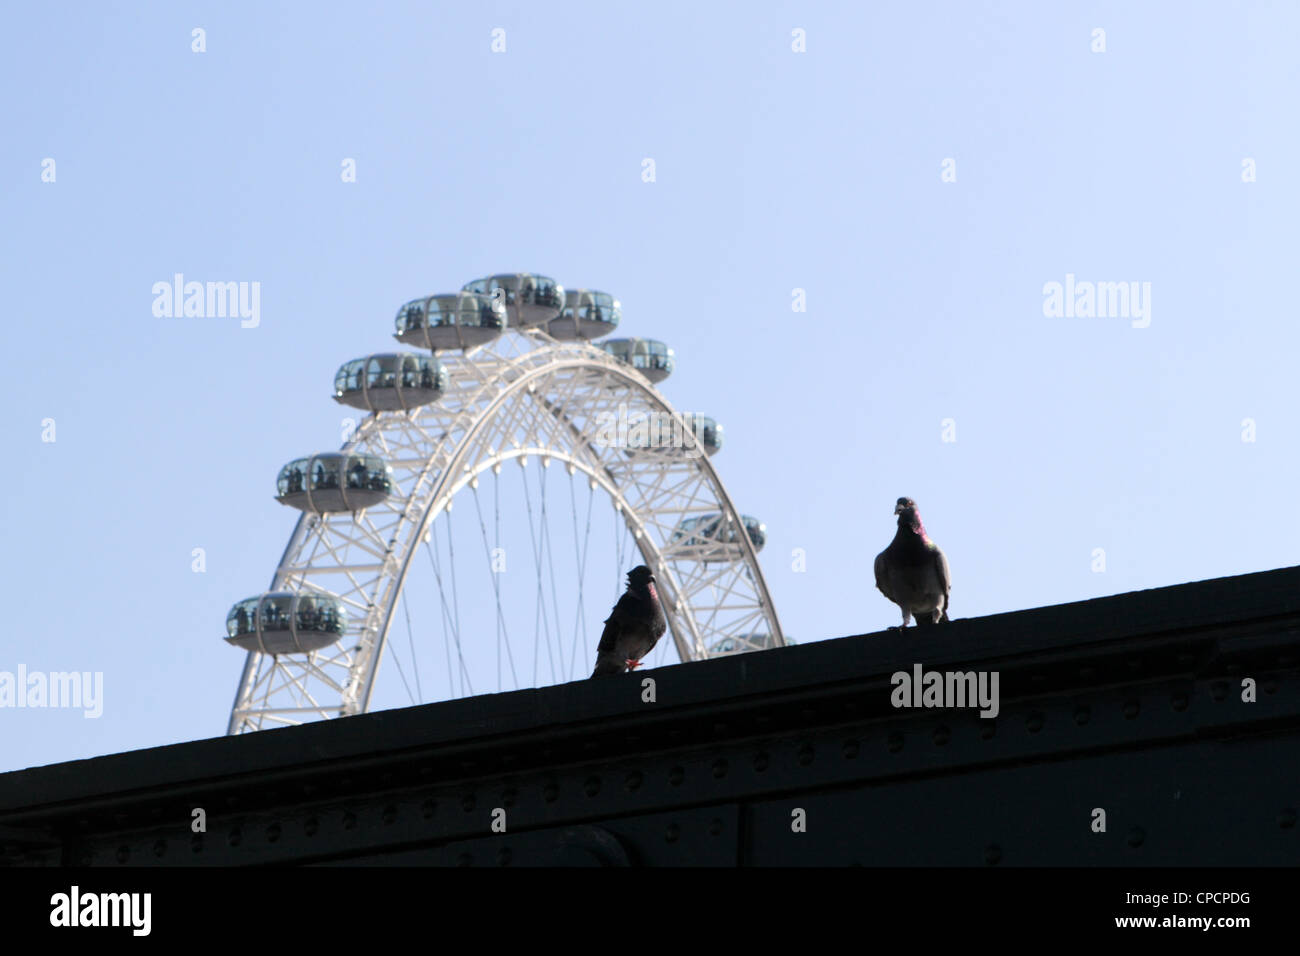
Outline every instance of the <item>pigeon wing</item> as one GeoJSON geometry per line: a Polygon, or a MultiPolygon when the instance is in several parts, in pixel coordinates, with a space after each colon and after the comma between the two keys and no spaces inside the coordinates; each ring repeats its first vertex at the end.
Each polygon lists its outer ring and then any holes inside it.
{"type": "Polygon", "coordinates": [[[631,594],[625,593],[614,606],[610,616],[606,620],[604,629],[598,647],[598,653],[610,653],[615,652],[618,639],[627,631],[635,625],[637,618],[637,601],[631,594]]]}
{"type": "Polygon", "coordinates": [[[946,620],[946,611],[948,604],[948,598],[951,587],[949,566],[945,554],[938,546],[934,544],[933,548],[936,574],[943,593],[943,604],[942,608],[946,620]]]}
{"type": "Polygon", "coordinates": [[[893,591],[888,556],[888,551],[886,550],[877,555],[874,564],[874,570],[876,586],[887,599],[896,604],[901,604],[893,591]]]}

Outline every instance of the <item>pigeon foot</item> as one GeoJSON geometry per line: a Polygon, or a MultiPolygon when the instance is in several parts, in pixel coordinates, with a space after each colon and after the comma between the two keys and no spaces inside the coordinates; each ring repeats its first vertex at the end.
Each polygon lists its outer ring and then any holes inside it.
{"type": "Polygon", "coordinates": [[[639,660],[626,660],[626,663],[629,670],[632,670],[641,665],[642,662],[639,660]]]}

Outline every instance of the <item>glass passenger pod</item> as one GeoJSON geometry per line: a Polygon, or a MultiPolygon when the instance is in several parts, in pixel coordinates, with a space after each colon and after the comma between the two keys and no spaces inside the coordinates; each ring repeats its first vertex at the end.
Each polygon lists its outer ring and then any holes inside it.
{"type": "Polygon", "coordinates": [[[228,615],[226,624],[227,642],[242,649],[270,654],[308,653],[328,646],[339,640],[347,625],[346,610],[339,599],[324,595],[287,592],[270,592],[235,603],[228,615]]]}
{"type": "Polygon", "coordinates": [[[339,403],[360,409],[374,411],[406,410],[433,403],[441,397],[448,384],[448,371],[435,357],[410,353],[387,353],[372,355],[348,362],[339,369],[334,380],[334,399],[339,403]]]}
{"type": "MultiPolygon", "coordinates": [[[[704,561],[737,559],[744,553],[739,544],[738,530],[720,513],[708,513],[683,520],[673,533],[666,549],[673,557],[690,558],[704,561]]],[[[756,553],[761,552],[766,542],[766,526],[753,516],[742,515],[741,519],[756,553]]]]}
{"type": "Polygon", "coordinates": [[[716,420],[708,416],[691,413],[685,413],[683,417],[687,428],[696,438],[708,456],[713,456],[721,449],[723,442],[723,428],[716,420]]]}
{"type": "Polygon", "coordinates": [[[368,454],[331,452],[294,460],[282,468],[277,479],[277,499],[280,503],[313,513],[353,512],[381,503],[392,494],[396,486],[391,467],[381,458],[368,454]]]}
{"type": "Polygon", "coordinates": [[[639,370],[653,383],[661,382],[670,375],[674,367],[674,351],[664,343],[649,339],[632,338],[607,340],[598,346],[619,360],[639,370]]]}
{"type": "Polygon", "coordinates": [[[628,415],[626,446],[629,452],[674,457],[699,457],[701,450],[710,457],[721,448],[722,430],[715,420],[707,416],[685,413],[680,416],[668,412],[650,411],[628,415]]]}
{"type": "Polygon", "coordinates": [[[488,296],[467,292],[437,295],[411,301],[402,306],[396,316],[394,337],[405,344],[423,347],[436,351],[474,348],[492,341],[501,335],[507,324],[505,307],[488,296]]]}
{"type": "MultiPolygon", "coordinates": [[[[776,646],[773,636],[769,632],[744,634],[725,638],[711,645],[709,649],[709,656],[713,657],[769,649],[776,646]]],[[[784,639],[785,646],[793,645],[798,643],[787,634],[784,639]]]]}
{"type": "Polygon", "coordinates": [[[559,341],[592,340],[613,332],[618,326],[621,319],[621,303],[608,293],[584,289],[566,291],[564,307],[558,316],[549,321],[548,333],[559,341]]]}
{"type": "Polygon", "coordinates": [[[532,328],[544,325],[557,316],[565,305],[566,293],[563,286],[551,278],[530,273],[496,274],[467,283],[463,288],[463,292],[495,296],[504,303],[510,327],[518,328],[532,328]]]}

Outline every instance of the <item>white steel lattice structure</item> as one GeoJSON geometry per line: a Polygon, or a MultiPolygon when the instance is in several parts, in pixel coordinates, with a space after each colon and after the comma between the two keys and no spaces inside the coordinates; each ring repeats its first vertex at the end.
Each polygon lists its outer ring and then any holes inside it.
{"type": "Polygon", "coordinates": [[[341,451],[378,456],[391,465],[394,490],[386,500],[355,512],[301,514],[275,573],[270,590],[333,597],[347,610],[347,625],[337,642],[304,654],[249,651],[228,725],[231,734],[368,711],[385,644],[414,553],[462,489],[476,488],[481,475],[515,459],[562,465],[608,495],[659,585],[676,651],[682,661],[704,659],[723,638],[744,644],[749,636],[763,635],[766,647],[785,642],[750,538],[729,495],[689,426],[681,428],[682,448],[638,448],[610,438],[609,421],[648,414],[682,425],[682,417],[640,371],[587,342],[559,342],[542,330],[510,331],[492,343],[459,353],[438,353],[450,374],[440,401],[404,411],[375,411],[367,415],[341,451]],[[683,521],[716,514],[707,536],[682,533],[683,521]]]}

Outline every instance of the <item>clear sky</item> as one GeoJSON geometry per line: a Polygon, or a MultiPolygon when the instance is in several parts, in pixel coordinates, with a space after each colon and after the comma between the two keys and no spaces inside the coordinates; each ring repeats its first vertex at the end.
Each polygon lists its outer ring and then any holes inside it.
{"type": "MultiPolygon", "coordinates": [[[[952,617],[975,616],[1296,564],[1298,558],[1296,257],[1300,4],[1278,3],[747,3],[16,4],[6,10],[0,38],[0,259],[6,302],[4,580],[9,586],[0,670],[103,672],[103,713],[0,708],[0,771],[223,733],[244,656],[221,640],[229,605],[267,586],[296,516],[271,498],[277,468],[296,455],[339,447],[340,410],[328,397],[334,369],[354,356],[392,348],[392,316],[403,301],[498,271],[532,270],[619,296],[627,333],[659,337],[677,349],[677,371],[662,389],[678,407],[714,415],[727,430],[717,467],[738,505],[769,527],[762,563],[785,628],[802,642],[877,631],[897,622],[897,610],[873,589],[872,560],[894,533],[893,501],[911,495],[953,568],[952,617]],[[260,321],[156,318],[151,287],[180,272],[190,279],[260,282],[260,321]],[[1046,316],[1045,285],[1072,282],[1137,282],[1150,324],[1120,316],[1046,316]],[[206,571],[192,571],[193,548],[206,550],[206,571]]],[[[614,592],[590,599],[597,629],[614,592]]]]}

